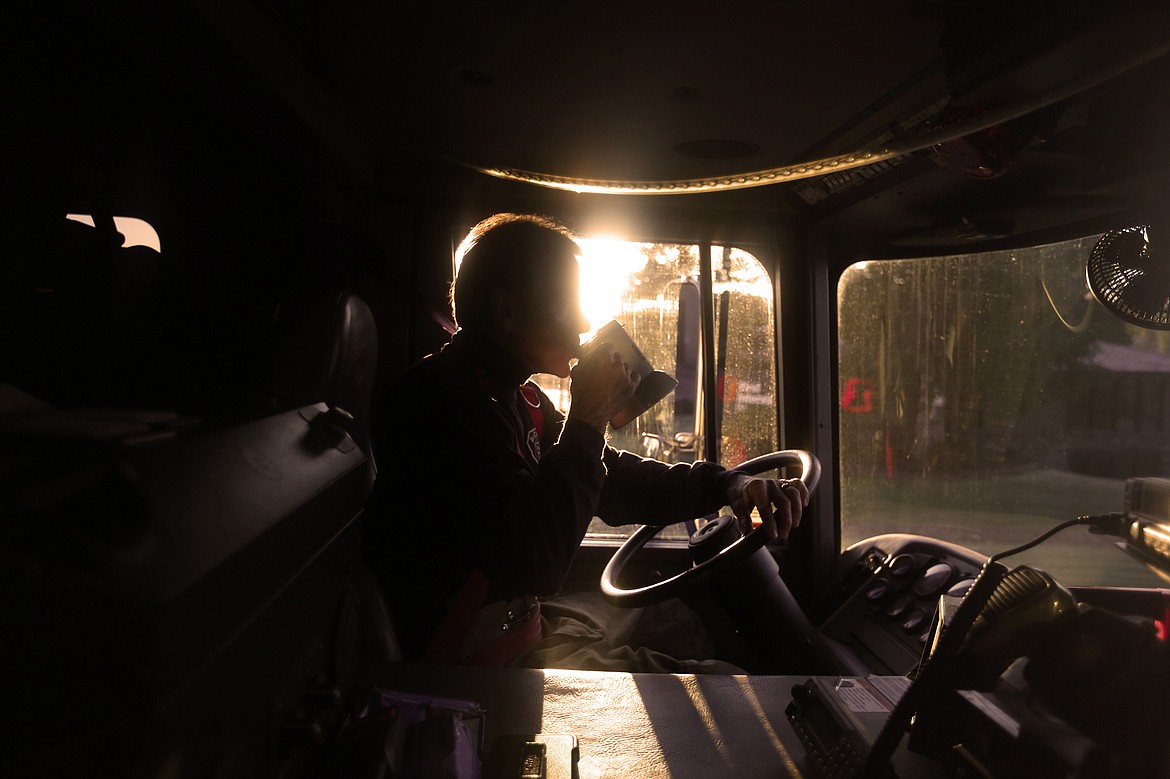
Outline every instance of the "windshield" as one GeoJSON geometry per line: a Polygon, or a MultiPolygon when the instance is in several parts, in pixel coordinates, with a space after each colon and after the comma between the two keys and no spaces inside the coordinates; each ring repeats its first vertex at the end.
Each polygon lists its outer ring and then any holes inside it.
{"type": "MultiPolygon", "coordinates": [[[[693,244],[643,243],[581,239],[582,306],[594,330],[611,319],[618,319],[655,368],[673,375],[679,382],[676,390],[625,427],[610,431],[609,444],[666,463],[689,462],[703,458],[705,438],[715,435],[721,464],[730,467],[778,448],[773,288],[770,274],[755,255],[736,247],[712,246],[711,280],[714,344],[714,387],[703,388],[701,247],[693,244]],[[714,392],[716,420],[704,419],[704,392],[714,392]]],[[[534,378],[564,413],[568,411],[569,381],[542,373],[534,378]]],[[[588,530],[591,537],[624,537],[633,527],[609,527],[596,518],[588,530]]],[[[688,529],[680,525],[664,529],[659,538],[686,539],[688,529]]]]}
{"type": "MultiPolygon", "coordinates": [[[[843,273],[838,286],[839,414],[842,542],[846,545],[883,532],[907,532],[943,538],[989,554],[1018,546],[1057,523],[1080,515],[1122,511],[1127,477],[1166,475],[1170,466],[1170,333],[1146,330],[1118,321],[1091,298],[1085,280],[1085,261],[1098,236],[1029,249],[922,259],[856,263],[843,273]]],[[[1064,583],[1127,586],[1165,585],[1154,573],[1129,557],[1113,538],[1074,528],[1007,562],[1041,567],[1064,583]]]]}

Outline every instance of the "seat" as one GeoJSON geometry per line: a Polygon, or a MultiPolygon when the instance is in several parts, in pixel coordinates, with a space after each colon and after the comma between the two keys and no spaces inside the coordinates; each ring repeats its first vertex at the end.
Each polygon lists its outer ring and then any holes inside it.
{"type": "Polygon", "coordinates": [[[275,318],[275,331],[278,342],[273,397],[274,410],[284,410],[324,402],[331,410],[342,409],[345,413],[334,417],[344,422],[346,430],[368,458],[371,482],[377,475],[370,440],[371,401],[378,356],[378,334],[374,316],[364,300],[351,292],[342,292],[322,299],[292,301],[280,305],[275,318]]]}
{"type": "MultiPolygon", "coordinates": [[[[366,457],[371,488],[377,473],[371,445],[371,402],[378,357],[378,331],[372,311],[362,298],[350,292],[341,292],[313,300],[299,300],[282,303],[275,318],[275,330],[278,341],[273,396],[275,410],[301,408],[322,402],[328,407],[334,421],[341,424],[366,457]]],[[[376,577],[363,561],[353,562],[338,612],[336,652],[385,660],[399,660],[402,656],[384,594],[376,577]]]]}
{"type": "Polygon", "coordinates": [[[362,519],[371,488],[372,468],[357,442],[368,442],[368,407],[377,346],[372,318],[360,298],[338,295],[323,301],[321,317],[299,320],[283,345],[286,383],[276,392],[284,407],[241,422],[201,421],[156,430],[178,415],[158,411],[61,409],[43,415],[32,394],[13,387],[2,391],[4,407],[37,412],[36,424],[0,432],[0,468],[17,514],[7,524],[0,551],[23,564],[6,566],[3,582],[18,607],[8,619],[14,638],[5,645],[16,658],[3,682],[21,716],[12,749],[0,761],[3,775],[56,774],[83,764],[94,774],[156,774],[160,756],[182,754],[187,773],[276,774],[278,765],[311,759],[313,745],[296,740],[307,726],[326,737],[343,722],[355,661],[364,654],[391,660],[397,653],[380,592],[362,563],[362,519]],[[345,404],[356,410],[337,446],[321,446],[311,416],[345,404]],[[222,754],[233,754],[234,770],[216,765],[222,754]],[[55,702],[69,698],[80,704],[64,711],[55,702]],[[104,712],[99,724],[86,714],[97,706],[104,712]]]}

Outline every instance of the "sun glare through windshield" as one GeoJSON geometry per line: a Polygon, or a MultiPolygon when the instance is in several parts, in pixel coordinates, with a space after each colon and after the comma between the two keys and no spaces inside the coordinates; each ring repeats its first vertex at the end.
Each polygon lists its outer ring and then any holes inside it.
{"type": "MultiPolygon", "coordinates": [[[[700,247],[693,244],[639,243],[608,239],[581,239],[581,302],[593,331],[613,318],[620,322],[656,369],[669,373],[680,381],[676,390],[625,427],[610,432],[610,445],[666,462],[690,462],[702,456],[704,437],[718,429],[722,465],[732,465],[777,449],[777,419],[773,293],[770,274],[755,256],[739,248],[712,246],[712,290],[715,319],[715,391],[718,421],[705,419],[700,342],[700,247]]],[[[534,377],[564,413],[569,409],[568,381],[546,374],[534,377]]],[[[626,530],[609,527],[595,519],[592,535],[623,535],[626,530]]],[[[661,537],[687,537],[683,527],[668,528],[661,537]]]]}

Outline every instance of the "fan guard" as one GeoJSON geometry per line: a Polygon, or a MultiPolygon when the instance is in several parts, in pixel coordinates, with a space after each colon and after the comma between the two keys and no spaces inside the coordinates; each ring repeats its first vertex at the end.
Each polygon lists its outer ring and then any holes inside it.
{"type": "Polygon", "coordinates": [[[1170,330],[1170,253],[1163,251],[1160,257],[1151,241],[1151,235],[1164,236],[1170,234],[1170,230],[1152,231],[1149,225],[1138,225],[1110,231],[1101,238],[1091,252],[1086,268],[1086,275],[1089,288],[1097,300],[1114,315],[1126,321],[1148,329],[1170,330]]]}

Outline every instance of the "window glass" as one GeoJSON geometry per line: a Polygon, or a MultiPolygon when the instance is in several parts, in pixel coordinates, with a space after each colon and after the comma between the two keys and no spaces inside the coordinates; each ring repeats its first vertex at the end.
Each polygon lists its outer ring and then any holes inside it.
{"type": "MultiPolygon", "coordinates": [[[[704,420],[700,334],[700,248],[696,245],[631,242],[582,239],[582,304],[594,330],[614,318],[622,324],[655,368],[674,375],[680,383],[676,390],[622,429],[610,431],[610,445],[669,463],[694,461],[703,451],[703,438],[715,425],[704,420]]],[[[721,463],[729,466],[777,449],[775,347],[772,286],[768,273],[756,257],[738,248],[712,247],[712,262],[716,342],[716,365],[721,463]]],[[[542,374],[534,378],[565,413],[569,405],[568,381],[542,374]]],[[[612,528],[596,518],[589,531],[593,536],[625,536],[632,528],[612,528]]],[[[665,529],[659,537],[686,538],[685,525],[665,529]]]]}
{"type": "MultiPolygon", "coordinates": [[[[113,219],[115,228],[123,237],[122,247],[144,246],[153,249],[157,252],[161,252],[161,243],[156,230],[146,221],[133,217],[115,216],[113,219]]],[[[84,214],[67,214],[65,218],[93,227],[95,223],[92,215],[84,214]]]]}
{"type": "MultiPolygon", "coordinates": [[[[1170,335],[1123,324],[1095,302],[1085,284],[1085,262],[1098,238],[1092,237],[1025,250],[924,259],[857,263],[845,271],[838,286],[839,414],[842,540],[846,545],[883,532],[907,532],[943,538],[990,554],[1020,545],[1060,522],[1080,515],[1122,511],[1126,477],[1166,475],[1170,464],[1170,335]]],[[[1009,566],[1028,562],[1067,584],[1150,586],[1161,580],[1118,547],[1117,539],[1071,527],[1026,553],[1006,559],[1009,566]]]]}
{"type": "Polygon", "coordinates": [[[775,345],[771,279],[756,257],[736,249],[721,250],[715,246],[713,262],[716,321],[716,355],[717,395],[721,403],[720,458],[722,464],[729,467],[777,449],[777,421],[775,345]]]}

